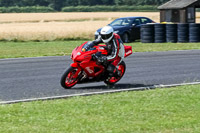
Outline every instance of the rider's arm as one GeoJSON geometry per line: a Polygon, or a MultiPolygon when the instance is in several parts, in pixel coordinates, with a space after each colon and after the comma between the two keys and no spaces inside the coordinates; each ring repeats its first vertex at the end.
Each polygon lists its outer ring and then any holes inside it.
{"type": "Polygon", "coordinates": [[[90,43],[89,46],[89,47],[93,47],[101,43],[103,43],[103,42],[100,36],[98,36],[98,38],[90,43]]]}

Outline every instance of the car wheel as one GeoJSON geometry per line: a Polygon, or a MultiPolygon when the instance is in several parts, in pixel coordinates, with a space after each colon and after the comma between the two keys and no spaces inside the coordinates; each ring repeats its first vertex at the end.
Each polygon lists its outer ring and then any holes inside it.
{"type": "Polygon", "coordinates": [[[129,34],[128,33],[124,33],[122,37],[123,42],[126,43],[130,42],[129,38],[129,34]]]}

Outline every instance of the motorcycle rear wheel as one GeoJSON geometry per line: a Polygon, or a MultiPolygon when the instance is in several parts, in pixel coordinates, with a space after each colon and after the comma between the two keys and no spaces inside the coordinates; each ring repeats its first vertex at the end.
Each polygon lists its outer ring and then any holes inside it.
{"type": "Polygon", "coordinates": [[[71,68],[68,68],[62,76],[60,82],[61,86],[66,89],[70,89],[72,87],[77,84],[79,79],[77,75],[77,77],[74,77],[74,76],[78,69],[73,67],[69,67],[71,68]]]}
{"type": "Polygon", "coordinates": [[[119,72],[120,72],[120,76],[118,77],[112,76],[114,77],[109,77],[103,82],[108,85],[113,85],[119,81],[123,76],[126,70],[126,65],[124,61],[123,61],[117,66],[116,66],[119,72]]]}

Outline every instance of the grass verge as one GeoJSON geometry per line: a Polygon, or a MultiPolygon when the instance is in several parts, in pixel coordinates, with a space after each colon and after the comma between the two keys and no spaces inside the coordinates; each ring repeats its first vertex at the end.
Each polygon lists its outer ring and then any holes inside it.
{"type": "Polygon", "coordinates": [[[30,57],[47,56],[57,56],[70,55],[72,51],[76,46],[80,45],[80,44],[85,41],[58,41],[54,42],[0,42],[0,58],[13,58],[26,57],[30,57]]]}
{"type": "Polygon", "coordinates": [[[126,92],[111,94],[99,95],[84,97],[76,97],[68,99],[49,101],[39,101],[35,102],[6,105],[0,105],[0,120],[1,124],[0,128],[0,132],[7,132],[11,133],[18,132],[23,133],[30,132],[28,133],[45,132],[59,132],[57,133],[66,132],[78,133],[81,132],[95,132],[102,133],[106,132],[125,133],[135,132],[140,133],[158,133],[156,132],[169,133],[173,132],[180,133],[191,133],[200,131],[200,112],[199,114],[200,106],[200,85],[191,85],[189,86],[183,86],[174,88],[162,89],[158,89],[147,91],[142,91],[126,92]]]}
{"type": "MultiPolygon", "coordinates": [[[[84,40],[81,40],[77,41],[62,41],[42,42],[8,42],[4,41],[0,42],[0,58],[10,58],[29,57],[48,56],[57,56],[70,55],[73,49],[77,46],[78,46],[84,42],[86,42],[84,40]]],[[[132,42],[134,43],[124,44],[132,46],[134,52],[144,52],[161,51],[180,50],[200,49],[200,43],[159,43],[161,44],[153,43],[148,43],[132,42]]]]}

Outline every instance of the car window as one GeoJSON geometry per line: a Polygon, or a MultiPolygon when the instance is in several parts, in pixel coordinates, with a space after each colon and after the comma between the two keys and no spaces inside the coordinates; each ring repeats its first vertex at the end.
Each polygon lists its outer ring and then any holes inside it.
{"type": "Polygon", "coordinates": [[[114,20],[110,25],[112,26],[116,26],[121,25],[121,24],[123,20],[121,19],[116,19],[118,20],[114,20]]]}
{"type": "Polygon", "coordinates": [[[150,23],[150,21],[146,18],[141,18],[141,23],[143,24],[150,23]]]}
{"type": "Polygon", "coordinates": [[[117,19],[115,20],[111,23],[108,25],[115,26],[126,26],[130,25],[132,20],[128,18],[120,18],[122,19],[117,19]]]}
{"type": "Polygon", "coordinates": [[[133,24],[138,25],[142,24],[140,23],[140,19],[138,18],[134,20],[133,23],[133,24]]]}
{"type": "Polygon", "coordinates": [[[127,26],[130,25],[131,21],[130,19],[124,19],[122,23],[123,26],[127,26]]]}

